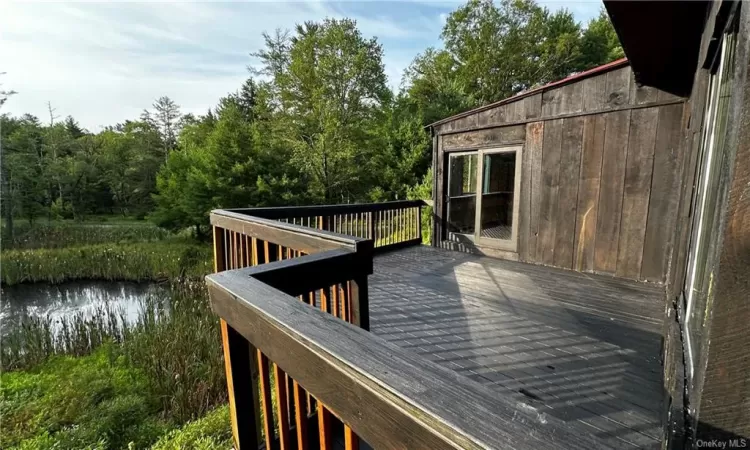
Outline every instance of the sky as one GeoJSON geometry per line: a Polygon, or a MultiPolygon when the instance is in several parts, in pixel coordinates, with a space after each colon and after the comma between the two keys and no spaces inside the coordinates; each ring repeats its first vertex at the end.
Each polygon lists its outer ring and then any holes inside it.
{"type": "MultiPolygon", "coordinates": [[[[15,115],[31,112],[45,122],[49,120],[48,101],[60,119],[70,115],[89,131],[98,132],[105,126],[136,118],[160,96],[167,95],[180,105],[183,113],[203,114],[227,93],[236,91],[249,75],[247,68],[258,63],[249,54],[263,47],[262,33],[292,28],[303,21],[347,17],[355,19],[364,37],[376,37],[383,46],[385,70],[392,88],[398,89],[403,71],[416,55],[428,47],[441,47],[440,33],[447,16],[462,3],[455,1],[420,1],[378,2],[374,1],[322,2],[148,2],[57,2],[37,3],[0,1],[0,67],[2,88],[17,91],[0,110],[15,115]]],[[[583,24],[597,15],[601,7],[600,0],[564,1],[547,0],[540,3],[552,10],[567,8],[583,24]]]]}

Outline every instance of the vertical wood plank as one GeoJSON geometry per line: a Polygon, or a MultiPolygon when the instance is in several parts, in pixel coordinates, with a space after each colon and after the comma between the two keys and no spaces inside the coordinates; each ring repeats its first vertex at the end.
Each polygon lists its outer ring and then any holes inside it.
{"type": "Polygon", "coordinates": [[[340,312],[339,297],[339,285],[335,285],[331,287],[331,313],[336,317],[340,317],[339,312],[340,312]]]}
{"type": "Polygon", "coordinates": [[[643,253],[643,245],[647,220],[656,133],[658,125],[658,107],[632,110],[628,144],[620,236],[616,272],[616,276],[634,279],[639,279],[643,253]]]}
{"type": "Polygon", "coordinates": [[[579,81],[568,84],[560,88],[560,99],[559,114],[569,114],[583,111],[583,83],[579,81]]]}
{"type": "Polygon", "coordinates": [[[289,432],[290,428],[289,424],[287,391],[286,384],[286,374],[277,364],[273,363],[275,392],[276,396],[276,411],[279,436],[280,450],[291,450],[291,444],[289,432]]]}
{"type": "Polygon", "coordinates": [[[320,303],[320,306],[321,310],[325,312],[330,312],[330,305],[328,288],[324,288],[320,290],[321,305],[320,303]]]}
{"type": "Polygon", "coordinates": [[[263,429],[265,438],[266,448],[273,448],[272,445],[274,438],[273,409],[272,407],[269,362],[268,358],[259,350],[257,352],[258,369],[260,381],[260,390],[261,404],[263,419],[263,429]]]}
{"type": "Polygon", "coordinates": [[[293,393],[295,408],[295,421],[297,437],[298,450],[308,450],[307,412],[306,405],[307,400],[305,390],[295,381],[293,381],[293,393]]]}
{"type": "Polygon", "coordinates": [[[596,271],[614,274],[616,269],[623,194],[630,119],[630,110],[612,112],[606,115],[606,129],[598,207],[594,263],[596,271]]]}
{"type": "Polygon", "coordinates": [[[225,237],[224,230],[221,228],[213,226],[213,236],[214,244],[213,242],[214,260],[214,272],[220,272],[226,270],[225,255],[225,237]]]}
{"type": "Polygon", "coordinates": [[[317,409],[319,433],[320,450],[333,450],[332,442],[331,423],[331,414],[323,404],[318,401],[317,404],[317,409]]]}
{"type": "Polygon", "coordinates": [[[579,179],[579,189],[576,222],[574,265],[576,271],[594,272],[594,257],[596,229],[602,160],[604,148],[606,117],[602,115],[592,115],[584,117],[584,127],[581,165],[579,179]]]}
{"type": "Polygon", "coordinates": [[[658,90],[655,88],[647,86],[640,86],[636,83],[634,74],[631,69],[630,82],[630,104],[635,105],[640,105],[658,101],[658,90]]]}
{"type": "Polygon", "coordinates": [[[541,117],[542,99],[542,93],[538,93],[523,99],[524,105],[525,119],[537,119],[541,117]]]}
{"type": "Polygon", "coordinates": [[[422,231],[422,208],[417,206],[416,211],[416,229],[417,237],[421,239],[423,234],[422,231]]]}
{"type": "Polygon", "coordinates": [[[614,108],[629,104],[630,82],[631,70],[629,66],[614,70],[606,73],[606,88],[607,108],[614,108]]]}
{"type": "Polygon", "coordinates": [[[588,112],[604,110],[607,104],[606,85],[607,79],[606,73],[600,75],[588,78],[582,81],[583,87],[583,110],[588,112]]]}
{"type": "Polygon", "coordinates": [[[680,170],[683,158],[680,144],[682,135],[681,119],[684,104],[663,106],[659,108],[659,124],[654,151],[653,173],[646,231],[644,242],[644,251],[641,272],[641,279],[651,281],[662,281],[665,277],[675,224],[679,199],[680,170]]]}
{"type": "Polygon", "coordinates": [[[248,341],[228,325],[224,320],[220,318],[220,325],[222,338],[226,378],[228,391],[231,425],[235,449],[257,449],[260,441],[260,420],[257,395],[254,391],[256,385],[253,381],[253,354],[254,348],[249,345],[248,341]]]}
{"type": "Polygon", "coordinates": [[[554,263],[554,253],[559,177],[562,137],[562,128],[563,118],[546,121],[543,133],[541,196],[540,201],[536,258],[538,262],[551,265],[554,263]]]}
{"type": "Polygon", "coordinates": [[[583,117],[565,118],[563,122],[562,142],[560,166],[558,200],[556,220],[554,265],[559,267],[572,268],[573,261],[577,206],[580,169],[580,165],[583,131],[583,117]]]}
{"type": "Polygon", "coordinates": [[[359,442],[358,438],[347,424],[344,426],[345,444],[345,450],[359,450],[359,442]]]}
{"type": "Polygon", "coordinates": [[[561,92],[560,88],[553,88],[542,93],[542,97],[541,118],[550,118],[559,114],[561,101],[561,92]]]}
{"type": "Polygon", "coordinates": [[[370,327],[369,320],[369,297],[367,276],[362,276],[351,281],[351,323],[369,331],[370,327]]]}
{"type": "Polygon", "coordinates": [[[527,130],[525,146],[525,150],[528,154],[530,165],[529,195],[528,208],[529,213],[528,222],[526,257],[528,262],[538,262],[537,253],[538,228],[541,202],[542,182],[542,157],[544,129],[544,122],[535,122],[527,125],[527,130]]]}

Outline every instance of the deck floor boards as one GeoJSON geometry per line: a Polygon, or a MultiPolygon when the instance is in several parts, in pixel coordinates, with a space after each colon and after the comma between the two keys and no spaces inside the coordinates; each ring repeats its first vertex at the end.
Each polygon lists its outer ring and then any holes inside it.
{"type": "Polygon", "coordinates": [[[660,356],[660,333],[663,311],[661,286],[514,262],[423,246],[416,246],[376,256],[374,273],[370,278],[371,331],[392,342],[494,389],[501,395],[507,395],[577,425],[618,448],[658,448],[661,431],[662,390],[660,356]]]}

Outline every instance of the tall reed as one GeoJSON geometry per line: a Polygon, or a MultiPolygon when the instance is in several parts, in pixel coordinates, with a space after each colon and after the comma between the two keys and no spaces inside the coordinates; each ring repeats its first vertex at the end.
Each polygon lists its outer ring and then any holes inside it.
{"type": "Polygon", "coordinates": [[[3,371],[30,369],[57,354],[81,356],[89,354],[106,342],[112,341],[121,344],[116,347],[132,365],[145,373],[151,396],[160,402],[162,414],[179,423],[202,416],[208,411],[225,402],[227,394],[224,373],[220,331],[217,317],[211,312],[204,281],[182,281],[172,283],[171,293],[153,293],[142,303],[138,319],[134,322],[127,322],[121,309],[110,306],[99,307],[92,315],[79,314],[56,320],[46,317],[28,317],[19,325],[5,331],[0,340],[0,352],[3,371]]]}
{"type": "Polygon", "coordinates": [[[8,285],[29,282],[38,282],[59,283],[65,281],[86,279],[135,281],[171,279],[189,277],[200,277],[210,272],[211,251],[210,246],[189,240],[170,240],[150,243],[103,244],[63,248],[23,250],[10,250],[0,253],[0,268],[2,283],[8,285]]]}

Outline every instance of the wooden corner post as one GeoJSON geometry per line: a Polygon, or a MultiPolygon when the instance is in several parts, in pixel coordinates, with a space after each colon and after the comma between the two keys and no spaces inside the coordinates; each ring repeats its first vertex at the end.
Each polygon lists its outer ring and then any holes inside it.
{"type": "MultiPolygon", "coordinates": [[[[258,393],[256,388],[258,379],[255,361],[257,351],[249,342],[232,328],[224,319],[220,319],[221,332],[230,410],[230,416],[234,445],[235,449],[257,449],[261,441],[259,408],[258,403],[258,393]]],[[[214,272],[220,272],[226,270],[226,246],[224,229],[217,227],[213,227],[214,251],[214,272]]]]}

